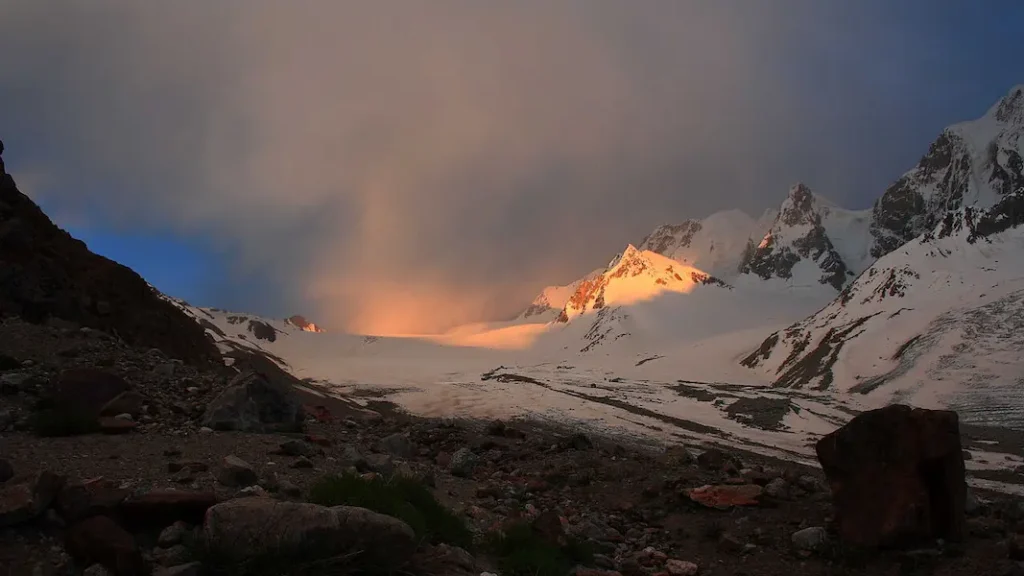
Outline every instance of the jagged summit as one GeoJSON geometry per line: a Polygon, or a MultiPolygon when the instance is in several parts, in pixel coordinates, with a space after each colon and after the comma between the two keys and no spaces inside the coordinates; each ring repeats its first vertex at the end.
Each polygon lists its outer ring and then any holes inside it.
{"type": "Polygon", "coordinates": [[[740,265],[740,272],[755,275],[765,280],[777,278],[800,284],[824,284],[840,290],[862,265],[861,248],[866,241],[866,214],[837,208],[833,203],[813,193],[807,185],[799,183],[791,187],[772,226],[756,246],[750,245],[740,265]],[[832,237],[842,240],[842,247],[832,237]]]}
{"type": "Polygon", "coordinates": [[[1024,125],[1024,83],[1014,87],[990,109],[987,115],[991,116],[997,121],[1011,125],[1020,126],[1024,125]]]}
{"type": "Polygon", "coordinates": [[[567,322],[576,316],[610,306],[625,305],[651,299],[664,292],[688,292],[698,285],[716,285],[729,288],[725,282],[704,272],[653,252],[640,250],[631,244],[616,257],[602,274],[580,282],[557,318],[558,322],[567,322]]]}
{"type": "Polygon", "coordinates": [[[307,332],[322,333],[326,332],[325,330],[314,323],[309,321],[303,315],[294,315],[286,319],[288,323],[302,330],[307,332]]]}
{"type": "Polygon", "coordinates": [[[874,204],[871,231],[874,240],[871,253],[876,258],[881,257],[920,235],[934,229],[949,211],[965,206],[986,210],[1024,186],[1024,86],[1017,86],[978,119],[953,125],[942,132],[916,166],[894,182],[874,204]]]}

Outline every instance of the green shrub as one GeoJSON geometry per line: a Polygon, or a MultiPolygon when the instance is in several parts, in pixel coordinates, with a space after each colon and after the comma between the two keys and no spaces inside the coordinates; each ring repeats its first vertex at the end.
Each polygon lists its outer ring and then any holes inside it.
{"type": "Polygon", "coordinates": [[[337,476],[328,476],[319,480],[311,487],[308,500],[313,503],[325,506],[343,505],[361,507],[400,519],[407,523],[418,537],[432,544],[444,543],[469,549],[472,545],[472,534],[464,521],[439,503],[427,487],[414,479],[397,475],[389,479],[379,477],[369,480],[357,475],[346,474],[337,476]]]}
{"type": "Polygon", "coordinates": [[[534,530],[530,524],[524,522],[510,525],[500,532],[492,532],[486,536],[484,544],[487,551],[497,559],[501,576],[565,576],[574,566],[592,563],[593,554],[587,545],[570,537],[564,547],[548,541],[534,530]]]}
{"type": "Polygon", "coordinates": [[[71,436],[87,434],[98,432],[100,427],[97,417],[89,411],[76,409],[68,407],[54,407],[42,410],[32,415],[31,420],[31,427],[35,434],[42,437],[50,437],[71,436]]]}

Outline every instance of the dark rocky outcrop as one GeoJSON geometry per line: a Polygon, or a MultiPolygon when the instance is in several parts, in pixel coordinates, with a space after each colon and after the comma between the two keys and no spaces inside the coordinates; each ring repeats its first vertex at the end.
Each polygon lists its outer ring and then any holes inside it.
{"type": "Polygon", "coordinates": [[[218,358],[216,348],[200,326],[172,304],[166,301],[134,271],[90,251],[84,243],[57,227],[32,200],[19,191],[0,159],[0,316],[19,316],[28,321],[37,323],[57,318],[113,334],[136,346],[158,348],[170,356],[192,363],[208,364],[218,358]]]}
{"type": "Polygon", "coordinates": [[[839,535],[846,543],[858,546],[879,547],[914,545],[942,538],[948,541],[960,541],[966,534],[965,504],[967,491],[957,413],[950,411],[928,410],[901,405],[891,406],[862,413],[841,428],[820,439],[816,446],[817,455],[831,486],[839,535]]]}

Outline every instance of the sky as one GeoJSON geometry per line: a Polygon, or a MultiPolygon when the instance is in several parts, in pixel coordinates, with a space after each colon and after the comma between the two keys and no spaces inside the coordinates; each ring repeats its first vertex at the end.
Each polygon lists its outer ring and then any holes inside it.
{"type": "Polygon", "coordinates": [[[1024,3],[1015,0],[961,1],[680,0],[436,1],[250,0],[139,2],[132,0],[0,0],[0,137],[6,145],[5,162],[23,191],[94,250],[130,266],[163,291],[197,304],[283,317],[298,312],[329,328],[381,334],[433,332],[461,323],[515,314],[545,285],[566,283],[605,262],[657,226],[736,207],[755,215],[779,203],[798,180],[848,208],[867,208],[896,177],[913,166],[945,125],[978,117],[1024,78],[1024,3]]]}

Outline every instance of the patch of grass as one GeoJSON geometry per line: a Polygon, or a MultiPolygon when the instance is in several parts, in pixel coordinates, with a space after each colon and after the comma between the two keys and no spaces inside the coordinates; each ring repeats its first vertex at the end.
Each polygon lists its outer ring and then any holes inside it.
{"type": "Polygon", "coordinates": [[[486,551],[495,557],[502,576],[564,576],[574,567],[581,564],[586,565],[592,562],[593,553],[588,546],[577,540],[569,538],[566,546],[560,546],[547,540],[535,531],[529,523],[515,523],[498,532],[492,532],[485,537],[484,544],[486,551]]]}
{"type": "Polygon", "coordinates": [[[308,501],[325,506],[337,506],[341,505],[361,507],[397,518],[407,523],[418,537],[432,544],[444,543],[467,549],[471,548],[473,543],[472,533],[461,518],[440,504],[427,487],[414,479],[397,475],[389,479],[378,477],[370,480],[351,474],[323,477],[310,488],[308,501]]]}
{"type": "Polygon", "coordinates": [[[94,433],[100,431],[99,422],[96,416],[88,411],[67,407],[51,407],[37,412],[31,416],[31,428],[38,437],[52,437],[73,436],[94,433]]]}

